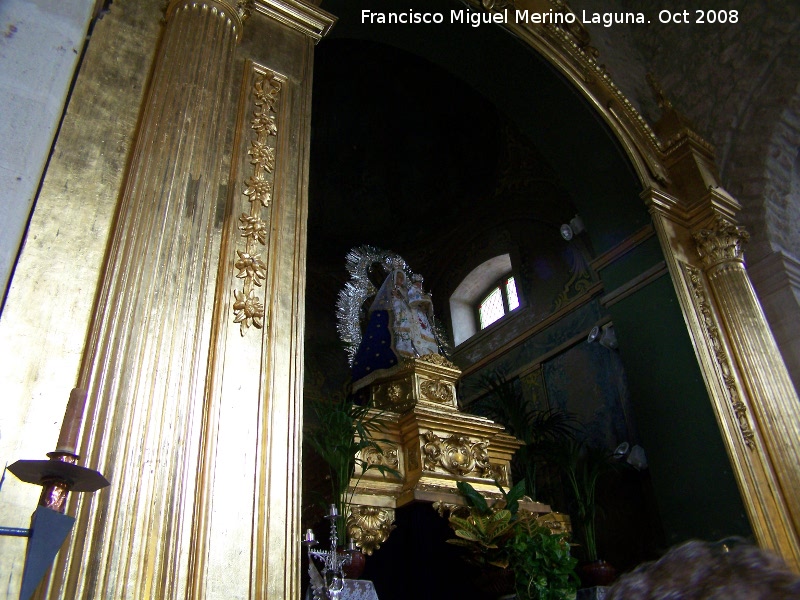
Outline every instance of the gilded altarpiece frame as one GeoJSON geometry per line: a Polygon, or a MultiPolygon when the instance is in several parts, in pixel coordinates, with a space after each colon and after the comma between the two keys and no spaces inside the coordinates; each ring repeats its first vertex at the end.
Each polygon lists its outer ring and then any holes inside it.
{"type": "MultiPolygon", "coordinates": [[[[140,598],[216,598],[244,597],[299,598],[299,487],[301,399],[306,202],[312,44],[329,29],[334,19],[301,0],[280,2],[252,1],[237,65],[244,55],[270,57],[262,72],[283,73],[279,111],[292,133],[281,138],[286,129],[279,119],[269,246],[260,258],[265,267],[263,328],[250,327],[243,337],[230,301],[237,286],[235,244],[239,240],[243,174],[231,177],[230,203],[214,304],[214,327],[208,332],[210,349],[202,380],[206,394],[192,416],[197,453],[184,453],[178,470],[199,473],[180,500],[189,526],[168,531],[179,550],[172,556],[159,556],[163,545],[138,542],[141,555],[150,550],[168,579],[161,590],[125,573],[110,588],[114,594],[140,598]],[[237,445],[222,443],[243,436],[253,442],[244,452],[246,460],[236,466],[237,445]],[[234,425],[244,406],[254,419],[246,437],[234,425]],[[234,552],[240,530],[249,562],[234,552]],[[227,518],[245,525],[231,535],[224,525],[227,518]]],[[[619,91],[597,58],[586,30],[580,27],[509,25],[510,31],[553,64],[584,95],[617,136],[639,176],[665,258],[758,543],[776,550],[800,571],[800,487],[798,401],[742,266],[720,275],[702,261],[694,234],[714,228],[716,216],[734,225],[739,206],[719,187],[712,151],[685,126],[654,132],[619,91]],[[731,301],[746,309],[751,321],[746,331],[736,320],[731,301]],[[719,276],[733,278],[724,287],[719,276]]],[[[101,573],[88,570],[75,544],[87,540],[111,550],[117,542],[102,526],[104,514],[89,524],[80,511],[90,510],[73,496],[68,512],[79,510],[78,528],[42,593],[47,598],[89,597],[101,573]]],[[[118,177],[97,190],[85,186],[73,194],[76,201],[68,205],[59,194],[69,177],[59,170],[58,145],[31,226],[50,228],[43,215],[56,220],[80,213],[98,195],[115,195],[127,184],[118,177]]],[[[21,257],[7,307],[38,299],[33,285],[63,290],[65,300],[80,298],[87,291],[30,275],[52,276],[52,262],[33,248],[21,257]]],[[[22,320],[8,325],[5,313],[1,339],[11,347],[40,343],[34,322],[22,320]]],[[[36,383],[14,379],[14,392],[22,398],[40,397],[48,415],[62,413],[65,404],[36,383]]],[[[47,358],[59,364],[58,386],[68,389],[80,369],[76,351],[62,347],[47,358]]],[[[520,0],[484,4],[492,10],[568,10],[561,0],[520,0]]],[[[168,482],[179,485],[162,462],[137,464],[134,447],[122,466],[134,471],[143,466],[160,469],[168,482]]],[[[107,30],[118,2],[93,34],[93,46],[115,42],[107,30]]],[[[101,180],[109,165],[98,162],[73,168],[101,180]]],[[[66,329],[78,340],[91,315],[71,309],[78,326],[66,329]]],[[[18,417],[31,439],[44,432],[43,422],[18,417]]],[[[93,117],[76,113],[68,116],[62,133],[93,117]]],[[[199,4],[236,11],[236,2],[210,0],[199,4]]],[[[134,490],[130,500],[152,498],[152,488],[134,490]]],[[[251,136],[241,117],[239,144],[246,146],[251,136]]],[[[82,452],[96,468],[90,439],[84,439],[82,452]]],[[[100,264],[96,248],[104,239],[80,256],[100,264]]],[[[119,424],[112,419],[95,424],[117,434],[119,424]]],[[[89,290],[96,281],[94,271],[81,279],[89,290]]],[[[79,76],[75,93],[89,101],[79,76]]],[[[114,224],[103,218],[101,235],[114,224]]],[[[98,339],[87,337],[88,354],[98,339]]],[[[156,12],[154,0],[141,11],[156,12]]],[[[104,137],[92,137],[101,148],[104,137]]],[[[130,532],[132,523],[119,523],[130,532]]]]}

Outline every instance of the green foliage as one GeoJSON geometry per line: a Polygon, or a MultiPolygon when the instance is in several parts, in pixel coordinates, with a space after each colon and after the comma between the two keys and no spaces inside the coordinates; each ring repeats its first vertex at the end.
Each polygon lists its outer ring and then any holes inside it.
{"type": "Polygon", "coordinates": [[[583,539],[588,561],[598,560],[596,541],[596,522],[597,510],[596,489],[598,481],[604,474],[617,468],[612,453],[602,448],[592,447],[576,440],[553,449],[550,457],[562,470],[567,477],[573,494],[574,506],[571,512],[578,527],[578,533],[583,539]]]}
{"type": "MultiPolygon", "coordinates": [[[[346,515],[349,502],[354,492],[348,497],[347,492],[351,478],[357,474],[359,479],[367,470],[376,470],[385,476],[390,474],[399,477],[399,471],[385,465],[367,462],[359,456],[362,450],[370,448],[383,455],[383,450],[380,444],[388,440],[373,438],[375,433],[382,431],[381,413],[371,410],[369,406],[362,406],[352,403],[343,393],[329,400],[325,399],[311,401],[311,407],[318,423],[307,433],[307,438],[312,447],[328,467],[330,477],[331,493],[328,503],[336,505],[340,515],[346,515]]],[[[344,542],[345,537],[345,520],[341,517],[337,523],[337,534],[340,540],[344,542]]]]}
{"type": "Polygon", "coordinates": [[[576,596],[578,580],[574,570],[578,560],[570,555],[570,547],[563,534],[554,534],[547,528],[532,520],[520,523],[510,544],[509,553],[511,564],[515,574],[515,588],[518,600],[573,600],[576,596]]]}
{"type": "Polygon", "coordinates": [[[514,572],[517,595],[520,600],[567,600],[575,598],[577,577],[573,569],[578,561],[570,555],[569,545],[563,535],[553,533],[547,528],[539,524],[531,513],[519,512],[519,501],[524,493],[524,482],[519,482],[508,493],[498,485],[503,495],[503,500],[490,507],[485,498],[466,482],[457,482],[458,488],[464,496],[470,509],[467,517],[452,515],[449,520],[457,538],[446,540],[452,544],[466,548],[469,552],[468,560],[482,567],[490,566],[502,568],[511,568],[514,572]]]}
{"type": "Polygon", "coordinates": [[[519,387],[518,380],[508,380],[502,370],[494,370],[480,377],[479,385],[487,394],[470,406],[471,411],[489,418],[504,425],[509,432],[523,442],[524,446],[515,453],[512,464],[516,473],[515,478],[526,481],[526,492],[531,498],[538,499],[539,495],[538,483],[540,479],[540,467],[547,462],[546,450],[554,445],[575,439],[577,422],[570,413],[557,409],[539,409],[527,402],[519,387]]]}
{"type": "Polygon", "coordinates": [[[469,561],[482,566],[491,565],[503,568],[508,567],[507,542],[513,537],[518,518],[519,501],[524,494],[524,482],[520,482],[508,492],[498,485],[499,489],[503,495],[503,500],[491,508],[484,497],[467,482],[457,481],[457,487],[464,497],[470,509],[468,517],[463,518],[452,514],[449,520],[457,538],[448,540],[448,543],[466,548],[469,552],[469,561]]]}
{"type": "MultiPolygon", "coordinates": [[[[467,482],[459,481],[455,484],[464,497],[469,507],[482,515],[486,515],[492,512],[492,511],[483,495],[478,492],[467,482]]],[[[519,510],[519,501],[524,497],[525,491],[525,482],[520,480],[512,489],[507,492],[498,484],[496,484],[503,497],[503,507],[509,511],[514,518],[519,510]]]]}
{"type": "Polygon", "coordinates": [[[509,563],[506,542],[514,535],[514,524],[510,511],[502,509],[486,514],[480,514],[476,511],[472,512],[467,518],[461,518],[452,514],[449,520],[457,538],[446,540],[452,544],[467,548],[470,553],[470,560],[479,565],[491,565],[503,568],[507,567],[509,563]]]}

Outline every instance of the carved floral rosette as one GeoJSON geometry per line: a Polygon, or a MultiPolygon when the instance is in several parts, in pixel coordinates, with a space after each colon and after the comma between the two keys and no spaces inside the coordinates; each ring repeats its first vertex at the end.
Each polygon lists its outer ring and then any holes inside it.
{"type": "Polygon", "coordinates": [[[391,380],[383,383],[374,385],[372,394],[373,400],[373,405],[381,409],[389,410],[400,413],[407,411],[414,405],[415,401],[412,389],[412,384],[411,377],[391,380]]]}
{"type": "Polygon", "coordinates": [[[396,470],[400,468],[397,448],[385,444],[381,444],[381,452],[372,446],[361,449],[359,453],[361,460],[371,467],[378,466],[385,466],[396,470]]]}
{"type": "Polygon", "coordinates": [[[256,288],[262,286],[267,276],[267,268],[261,254],[266,248],[268,233],[268,217],[263,213],[270,208],[274,187],[278,128],[277,121],[278,104],[283,83],[277,75],[268,70],[256,71],[252,91],[253,111],[250,126],[255,138],[250,141],[248,153],[252,167],[251,176],[246,180],[242,194],[248,209],[240,214],[238,228],[244,241],[243,249],[237,248],[235,264],[236,278],[241,280],[241,289],[234,289],[234,301],[233,306],[234,322],[240,324],[240,334],[244,336],[249,327],[263,328],[266,311],[262,299],[256,292],[256,288]]]}

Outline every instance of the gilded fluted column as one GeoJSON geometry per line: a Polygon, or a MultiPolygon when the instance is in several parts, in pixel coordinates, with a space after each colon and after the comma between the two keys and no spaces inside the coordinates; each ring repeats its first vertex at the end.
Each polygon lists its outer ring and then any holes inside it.
{"type": "Polygon", "coordinates": [[[230,97],[235,51],[242,25],[234,0],[171,1],[167,8],[164,28],[117,217],[79,379],[90,394],[80,453],[88,465],[104,473],[111,482],[109,490],[77,503],[77,524],[67,552],[62,552],[44,595],[54,598],[184,598],[188,574],[198,462],[220,238],[218,218],[226,198],[221,191],[226,135],[230,121],[230,97]]]}
{"type": "MultiPolygon", "coordinates": [[[[731,342],[730,351],[739,371],[739,375],[750,399],[750,410],[754,423],[781,488],[778,494],[784,499],[796,532],[800,532],[800,402],[745,269],[742,247],[749,237],[746,231],[722,217],[717,217],[713,227],[697,231],[694,236],[710,289],[716,303],[720,321],[731,342]]],[[[755,450],[755,442],[749,445],[755,450]]]]}

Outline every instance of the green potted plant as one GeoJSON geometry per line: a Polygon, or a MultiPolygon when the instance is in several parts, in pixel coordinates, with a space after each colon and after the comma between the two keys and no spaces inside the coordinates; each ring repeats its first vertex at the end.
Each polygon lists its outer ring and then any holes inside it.
{"type": "Polygon", "coordinates": [[[596,530],[598,508],[597,497],[597,483],[605,475],[619,466],[610,451],[573,440],[548,453],[561,469],[569,482],[573,498],[573,508],[571,512],[577,535],[582,542],[586,560],[579,568],[584,586],[608,585],[616,578],[616,569],[598,556],[596,530]]]}
{"type": "Polygon", "coordinates": [[[346,540],[346,519],[355,488],[348,493],[348,489],[352,478],[357,475],[359,479],[367,470],[377,470],[385,476],[389,474],[399,477],[399,471],[385,465],[368,462],[361,457],[361,451],[369,448],[380,454],[384,453],[381,444],[388,440],[377,439],[373,436],[382,430],[381,415],[369,407],[355,404],[344,394],[337,394],[330,399],[317,399],[309,401],[315,422],[311,426],[306,434],[306,439],[327,468],[330,486],[329,495],[325,495],[325,503],[335,505],[341,518],[337,520],[337,538],[343,545],[346,540]]]}
{"type": "Polygon", "coordinates": [[[519,522],[510,544],[509,556],[515,577],[515,592],[518,600],[570,600],[576,598],[577,578],[575,567],[578,561],[571,555],[569,542],[564,534],[554,534],[551,530],[534,519],[527,519],[519,522]]]}
{"type": "MultiPolygon", "coordinates": [[[[467,501],[468,511],[466,515],[452,514],[449,520],[456,536],[447,542],[468,549],[468,559],[482,569],[481,578],[492,580],[507,580],[510,584],[508,589],[502,591],[516,591],[518,600],[573,600],[576,594],[576,577],[574,567],[577,561],[571,556],[568,542],[563,534],[555,534],[538,522],[533,514],[519,511],[519,500],[524,496],[525,482],[521,481],[507,493],[498,485],[504,499],[491,506],[468,482],[458,482],[457,486],[467,501]]],[[[501,593],[501,589],[495,588],[495,593],[501,593]]]]}

